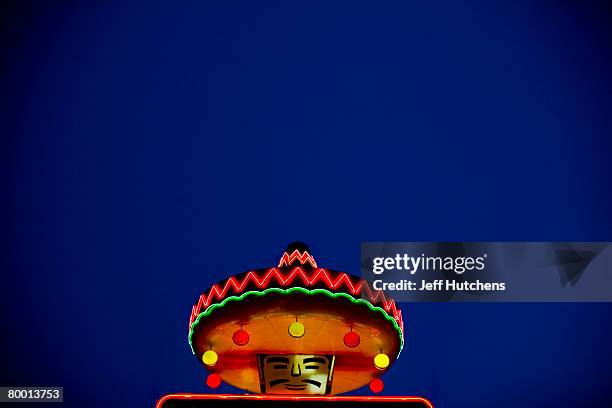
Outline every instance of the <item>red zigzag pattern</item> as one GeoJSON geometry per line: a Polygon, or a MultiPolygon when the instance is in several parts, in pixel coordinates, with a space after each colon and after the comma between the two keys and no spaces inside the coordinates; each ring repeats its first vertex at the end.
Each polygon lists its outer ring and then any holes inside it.
{"type": "Polygon", "coordinates": [[[240,283],[235,277],[230,277],[224,284],[222,289],[216,284],[211,287],[207,294],[203,293],[193,307],[189,324],[190,329],[198,315],[214,302],[224,299],[231,288],[235,294],[242,293],[248,284],[252,283],[261,289],[267,288],[273,279],[282,287],[292,286],[295,279],[300,278],[307,287],[323,281],[331,290],[337,290],[341,285],[352,295],[356,297],[365,294],[371,303],[381,303],[385,311],[395,319],[401,329],[402,333],[404,329],[401,310],[397,308],[394,300],[386,298],[383,292],[379,290],[372,290],[364,279],[354,285],[347,273],[340,272],[333,281],[327,270],[322,268],[315,269],[309,274],[300,267],[295,267],[290,273],[285,275],[278,268],[271,268],[267,270],[263,277],[254,271],[247,272],[240,283]]]}
{"type": "Polygon", "coordinates": [[[302,265],[309,262],[313,268],[317,268],[317,265],[313,257],[305,250],[302,254],[296,248],[290,256],[287,252],[284,252],[279,263],[278,267],[281,267],[291,265],[295,260],[299,261],[302,265]]]}

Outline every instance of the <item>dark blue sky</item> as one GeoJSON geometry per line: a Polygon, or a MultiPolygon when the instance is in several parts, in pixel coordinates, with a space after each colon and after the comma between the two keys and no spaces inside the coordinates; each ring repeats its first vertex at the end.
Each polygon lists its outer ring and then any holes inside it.
{"type": "MultiPolygon", "coordinates": [[[[274,264],[289,241],[307,241],[320,265],[358,273],[360,241],[550,241],[611,240],[612,108],[610,10],[602,6],[538,1],[520,5],[486,1],[428,5],[366,2],[275,2],[126,4],[119,2],[16,3],[2,6],[0,68],[2,209],[0,311],[3,324],[0,379],[3,385],[64,385],[66,406],[151,406],[162,393],[178,391],[205,392],[205,371],[192,356],[185,336],[190,309],[203,289],[233,273],[274,264]]],[[[540,406],[609,405],[611,306],[607,304],[405,304],[407,346],[396,366],[385,376],[386,394],[422,394],[441,407],[540,406]]]]}

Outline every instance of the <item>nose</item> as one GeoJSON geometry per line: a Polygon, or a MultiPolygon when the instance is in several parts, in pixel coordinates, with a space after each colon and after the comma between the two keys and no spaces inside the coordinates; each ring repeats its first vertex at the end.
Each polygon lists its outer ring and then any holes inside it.
{"type": "Polygon", "coordinates": [[[293,377],[297,377],[301,376],[301,369],[299,364],[294,364],[296,363],[292,364],[291,372],[291,376],[293,377]]]}

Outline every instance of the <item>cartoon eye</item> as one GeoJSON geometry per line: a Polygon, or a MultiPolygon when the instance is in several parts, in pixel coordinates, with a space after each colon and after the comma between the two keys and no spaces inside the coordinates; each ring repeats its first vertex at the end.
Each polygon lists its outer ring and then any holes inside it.
{"type": "Polygon", "coordinates": [[[307,369],[320,369],[320,366],[325,364],[327,363],[326,359],[318,357],[309,357],[311,358],[306,358],[303,360],[304,368],[307,369]]]}
{"type": "Polygon", "coordinates": [[[273,370],[274,369],[287,369],[289,363],[289,359],[284,357],[271,357],[267,358],[266,363],[272,365],[273,370]]]}

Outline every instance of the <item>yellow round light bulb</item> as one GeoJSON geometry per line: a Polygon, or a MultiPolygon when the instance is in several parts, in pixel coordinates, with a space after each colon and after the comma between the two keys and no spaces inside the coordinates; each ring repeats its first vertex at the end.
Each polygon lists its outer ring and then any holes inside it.
{"type": "Polygon", "coordinates": [[[386,369],[389,366],[390,362],[389,358],[386,354],[382,353],[378,353],[374,358],[374,364],[377,369],[382,370],[386,369]]]}
{"type": "Polygon", "coordinates": [[[211,350],[208,350],[203,354],[202,359],[203,363],[208,366],[213,366],[217,363],[218,359],[218,355],[215,351],[211,350]]]}
{"type": "Polygon", "coordinates": [[[292,322],[289,326],[288,330],[290,335],[295,338],[299,338],[303,336],[305,332],[305,328],[303,324],[301,322],[295,321],[297,322],[292,322]]]}

